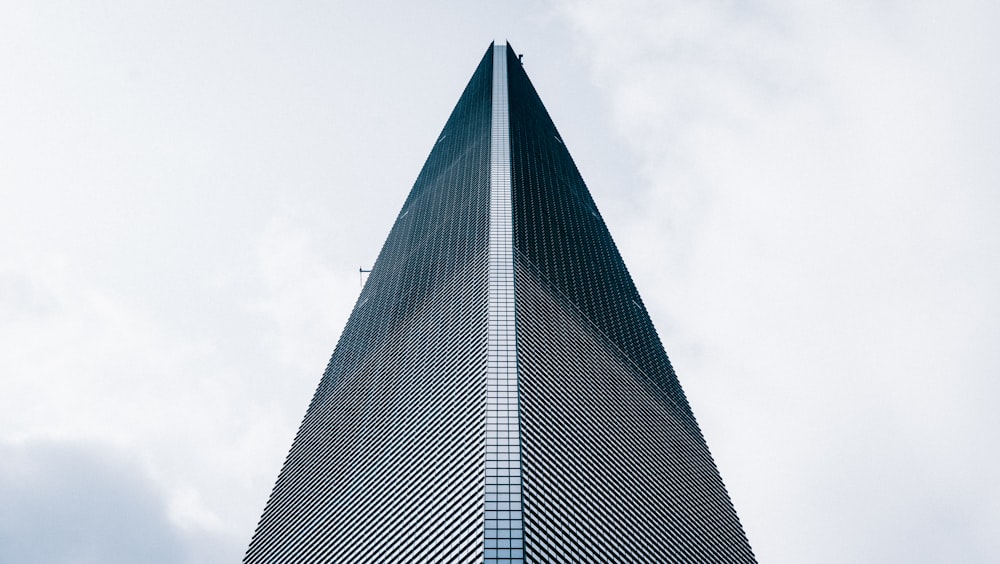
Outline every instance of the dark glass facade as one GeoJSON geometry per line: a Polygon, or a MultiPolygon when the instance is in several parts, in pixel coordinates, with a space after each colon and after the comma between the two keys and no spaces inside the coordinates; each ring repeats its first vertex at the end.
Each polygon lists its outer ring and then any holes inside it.
{"type": "Polygon", "coordinates": [[[408,562],[449,561],[506,564],[555,561],[619,562],[754,562],[754,558],[718,472],[650,319],[596,206],[538,96],[509,46],[490,46],[432,150],[391,231],[329,363],[275,485],[245,557],[245,562],[408,562]]]}

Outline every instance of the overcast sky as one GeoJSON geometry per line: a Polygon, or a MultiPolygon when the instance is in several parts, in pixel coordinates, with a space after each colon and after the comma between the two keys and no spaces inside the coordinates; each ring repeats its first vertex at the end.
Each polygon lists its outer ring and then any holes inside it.
{"type": "Polygon", "coordinates": [[[1000,109],[999,10],[992,2],[591,1],[400,4],[385,2],[0,2],[0,562],[232,562],[242,556],[286,453],[360,287],[357,268],[370,266],[445,120],[490,41],[509,38],[553,117],[617,240],[692,404],[755,551],[762,562],[993,562],[1000,548],[1000,414],[1000,109]]]}

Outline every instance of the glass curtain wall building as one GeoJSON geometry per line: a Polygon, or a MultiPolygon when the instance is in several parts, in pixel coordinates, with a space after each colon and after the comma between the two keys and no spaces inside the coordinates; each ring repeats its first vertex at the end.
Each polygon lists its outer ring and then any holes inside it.
{"type": "Polygon", "coordinates": [[[563,142],[510,45],[491,45],[468,83],[400,211],[336,347],[291,448],[246,553],[245,562],[484,562],[488,564],[534,562],[754,562],[754,557],[719,474],[657,334],[609,232],[563,142]]]}

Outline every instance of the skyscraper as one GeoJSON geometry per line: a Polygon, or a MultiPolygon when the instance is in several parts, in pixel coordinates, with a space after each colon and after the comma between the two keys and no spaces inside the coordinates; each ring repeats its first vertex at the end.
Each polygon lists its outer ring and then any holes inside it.
{"type": "Polygon", "coordinates": [[[645,308],[606,227],[565,146],[509,44],[488,48],[435,144],[397,218],[341,336],[277,480],[246,555],[245,562],[446,561],[504,563],[549,561],[638,562],[753,562],[753,555],[717,470],[645,308]]]}

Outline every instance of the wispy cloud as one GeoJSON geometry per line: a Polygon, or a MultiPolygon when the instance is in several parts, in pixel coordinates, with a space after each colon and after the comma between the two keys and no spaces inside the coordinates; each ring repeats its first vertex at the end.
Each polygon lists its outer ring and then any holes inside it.
{"type": "Polygon", "coordinates": [[[0,443],[0,562],[44,562],[159,563],[198,562],[223,555],[217,539],[180,526],[170,518],[164,494],[138,463],[119,449],[93,442],[38,440],[16,443],[0,443]]]}
{"type": "Polygon", "coordinates": [[[981,89],[1000,93],[987,53],[1000,47],[980,21],[989,17],[976,7],[811,5],[807,8],[790,3],[570,2],[564,7],[593,63],[592,72],[612,103],[620,136],[642,162],[643,187],[632,217],[610,217],[641,290],[661,320],[660,328],[762,561],[941,561],[960,545],[962,561],[987,561],[996,544],[985,532],[1000,524],[992,472],[997,456],[975,445],[997,442],[999,421],[985,400],[1000,391],[992,376],[1000,367],[992,342],[998,334],[998,302],[1000,233],[993,218],[1000,208],[998,168],[982,156],[984,141],[993,145],[1000,114],[981,89]]]}

